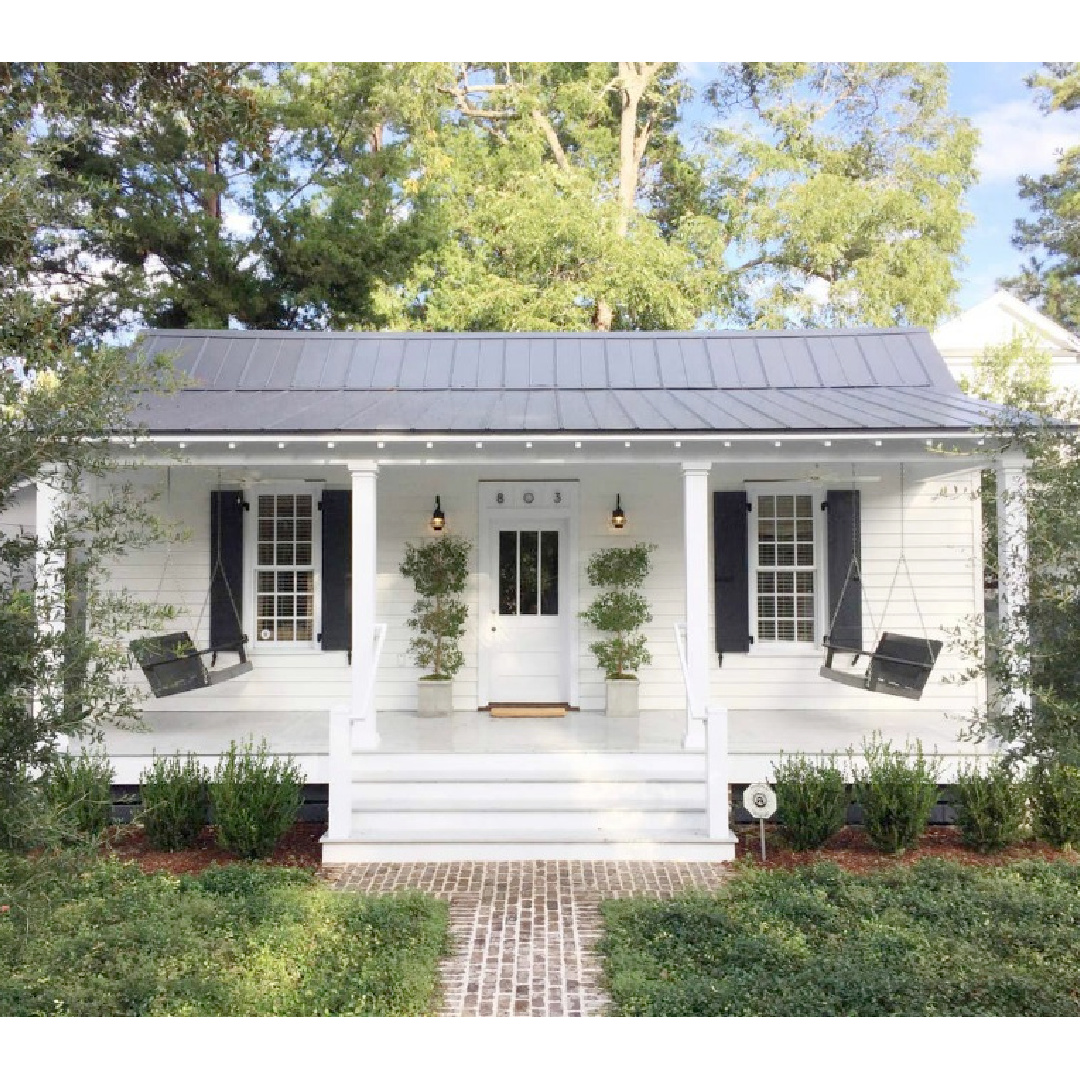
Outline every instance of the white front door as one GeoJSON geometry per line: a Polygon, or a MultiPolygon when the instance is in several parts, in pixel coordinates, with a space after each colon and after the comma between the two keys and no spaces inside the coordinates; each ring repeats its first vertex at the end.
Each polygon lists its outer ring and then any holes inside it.
{"type": "Polygon", "coordinates": [[[572,546],[572,499],[566,485],[513,483],[499,486],[484,517],[486,587],[481,610],[481,703],[573,703],[572,663],[576,637],[576,601],[572,546]]]}

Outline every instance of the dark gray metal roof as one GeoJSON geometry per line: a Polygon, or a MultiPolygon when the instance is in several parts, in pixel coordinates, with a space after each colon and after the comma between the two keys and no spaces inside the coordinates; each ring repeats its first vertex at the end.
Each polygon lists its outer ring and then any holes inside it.
{"type": "Polygon", "coordinates": [[[588,334],[486,334],[296,333],[281,331],[151,331],[137,345],[149,354],[168,353],[192,385],[169,398],[148,397],[141,402],[134,419],[156,433],[299,432],[697,432],[970,429],[985,420],[987,405],[962,395],[926,330],[803,331],[588,334]]]}

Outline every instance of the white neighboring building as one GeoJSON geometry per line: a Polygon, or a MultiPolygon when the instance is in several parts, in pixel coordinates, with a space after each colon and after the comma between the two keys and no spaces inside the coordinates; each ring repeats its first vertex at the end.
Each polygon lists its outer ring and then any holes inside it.
{"type": "Polygon", "coordinates": [[[1015,337],[1028,337],[1051,354],[1051,381],[1056,390],[1069,391],[1080,390],[1080,339],[1042,314],[1032,306],[1003,290],[998,290],[992,296],[943,324],[932,335],[933,340],[956,380],[972,378],[975,360],[981,356],[987,347],[1008,344],[1015,337]]]}

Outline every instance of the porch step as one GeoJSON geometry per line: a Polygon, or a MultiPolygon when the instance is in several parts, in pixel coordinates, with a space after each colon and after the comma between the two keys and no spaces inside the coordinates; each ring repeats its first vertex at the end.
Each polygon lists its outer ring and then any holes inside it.
{"type": "Polygon", "coordinates": [[[487,810],[353,811],[351,838],[358,840],[369,839],[395,841],[527,841],[535,839],[568,842],[591,840],[673,841],[705,838],[707,825],[704,810],[519,810],[497,806],[487,810]]]}
{"type": "Polygon", "coordinates": [[[653,781],[706,781],[705,753],[612,753],[598,752],[576,753],[443,753],[354,753],[353,782],[384,780],[403,782],[447,781],[460,782],[564,781],[578,783],[653,781]]]}
{"type": "Polygon", "coordinates": [[[323,839],[323,864],[330,865],[371,862],[435,862],[478,861],[489,862],[538,860],[724,862],[733,860],[736,855],[736,841],[733,835],[725,840],[690,839],[677,841],[557,840],[552,839],[505,841],[484,840],[462,841],[405,841],[339,840],[323,839]]]}
{"type": "Polygon", "coordinates": [[[495,807],[518,811],[545,810],[701,810],[706,804],[706,784],[698,781],[679,782],[662,780],[589,782],[526,780],[452,781],[448,780],[416,781],[364,780],[353,785],[353,807],[355,811],[426,810],[475,810],[490,813],[495,807]]]}

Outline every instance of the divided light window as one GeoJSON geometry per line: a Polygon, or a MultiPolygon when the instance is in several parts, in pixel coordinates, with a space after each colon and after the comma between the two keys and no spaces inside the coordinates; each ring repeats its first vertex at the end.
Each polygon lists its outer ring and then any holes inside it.
{"type": "Polygon", "coordinates": [[[757,642],[815,642],[815,588],[816,572],[813,499],[811,495],[768,495],[759,498],[757,504],[756,571],[757,599],[757,642]]]}
{"type": "Polygon", "coordinates": [[[559,553],[559,534],[557,530],[499,530],[499,565],[498,602],[500,615],[558,615],[559,553]]]}
{"type": "Polygon", "coordinates": [[[313,642],[315,634],[313,523],[314,500],[311,494],[259,495],[257,502],[256,611],[256,637],[259,642],[313,642]]]}

